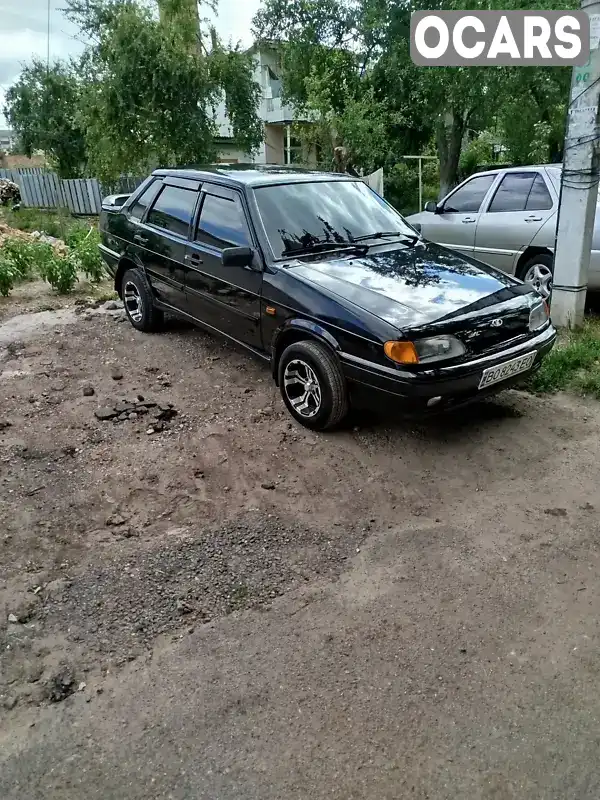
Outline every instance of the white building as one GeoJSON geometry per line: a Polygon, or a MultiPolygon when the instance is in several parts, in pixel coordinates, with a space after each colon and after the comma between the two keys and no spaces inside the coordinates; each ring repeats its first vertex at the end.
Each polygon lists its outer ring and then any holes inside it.
{"type": "Polygon", "coordinates": [[[0,129],[0,151],[10,152],[16,141],[16,137],[14,131],[7,129],[0,129]]]}
{"type": "Polygon", "coordinates": [[[218,146],[219,150],[219,161],[233,163],[284,164],[305,163],[316,163],[316,153],[303,152],[302,143],[292,135],[292,124],[297,118],[292,107],[282,102],[282,86],[278,71],[278,61],[276,52],[273,48],[258,46],[252,49],[255,64],[254,79],[259,85],[262,91],[258,112],[260,118],[264,124],[264,139],[257,152],[252,156],[238,149],[232,139],[232,130],[226,115],[224,101],[216,110],[216,119],[219,130],[218,146]]]}

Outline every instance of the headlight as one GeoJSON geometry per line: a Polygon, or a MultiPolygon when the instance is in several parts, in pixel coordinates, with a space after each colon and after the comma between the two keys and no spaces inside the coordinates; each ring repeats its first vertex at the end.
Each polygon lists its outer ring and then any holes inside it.
{"type": "Polygon", "coordinates": [[[455,358],[464,354],[465,348],[463,344],[453,336],[443,335],[410,342],[391,341],[384,344],[384,352],[389,358],[398,363],[407,364],[428,363],[455,358]]]}
{"type": "Polygon", "coordinates": [[[529,330],[532,332],[541,328],[547,323],[550,315],[548,306],[546,302],[542,301],[531,310],[529,320],[529,330]]]}

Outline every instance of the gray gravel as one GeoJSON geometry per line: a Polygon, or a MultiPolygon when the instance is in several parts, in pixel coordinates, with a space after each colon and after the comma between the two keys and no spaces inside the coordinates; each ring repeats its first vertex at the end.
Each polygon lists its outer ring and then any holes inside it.
{"type": "MultiPolygon", "coordinates": [[[[123,661],[151,644],[158,634],[177,631],[178,626],[206,622],[244,608],[266,607],[275,598],[318,578],[334,579],[341,573],[348,558],[353,555],[364,533],[334,525],[326,530],[291,524],[274,515],[250,513],[231,523],[201,529],[153,550],[140,552],[129,560],[121,554],[99,560],[57,593],[53,592],[44,597],[44,622],[52,628],[60,627],[62,620],[69,619],[69,634],[102,653],[109,653],[123,661]]],[[[114,515],[106,521],[116,533],[134,539],[135,533],[122,517],[114,515]]]]}

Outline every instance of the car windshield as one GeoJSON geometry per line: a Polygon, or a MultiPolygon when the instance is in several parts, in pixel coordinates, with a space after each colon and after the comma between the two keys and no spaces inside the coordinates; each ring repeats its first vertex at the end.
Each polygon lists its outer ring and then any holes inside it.
{"type": "Polygon", "coordinates": [[[393,241],[395,233],[414,241],[415,232],[400,215],[362,181],[323,181],[319,182],[301,182],[255,188],[255,194],[260,215],[271,247],[276,258],[287,256],[319,245],[318,249],[322,252],[324,243],[331,243],[332,249],[380,233],[385,234],[381,241],[393,241]]]}

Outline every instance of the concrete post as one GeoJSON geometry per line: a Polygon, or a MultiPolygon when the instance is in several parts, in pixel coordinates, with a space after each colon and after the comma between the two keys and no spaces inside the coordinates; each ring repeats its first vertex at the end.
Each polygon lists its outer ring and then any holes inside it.
{"type": "Polygon", "coordinates": [[[599,181],[598,148],[600,133],[598,110],[600,95],[600,2],[596,0],[582,0],[581,8],[590,16],[590,58],[585,66],[573,69],[563,164],[562,181],[555,251],[551,312],[554,324],[560,327],[579,327],[583,321],[599,181]]]}

